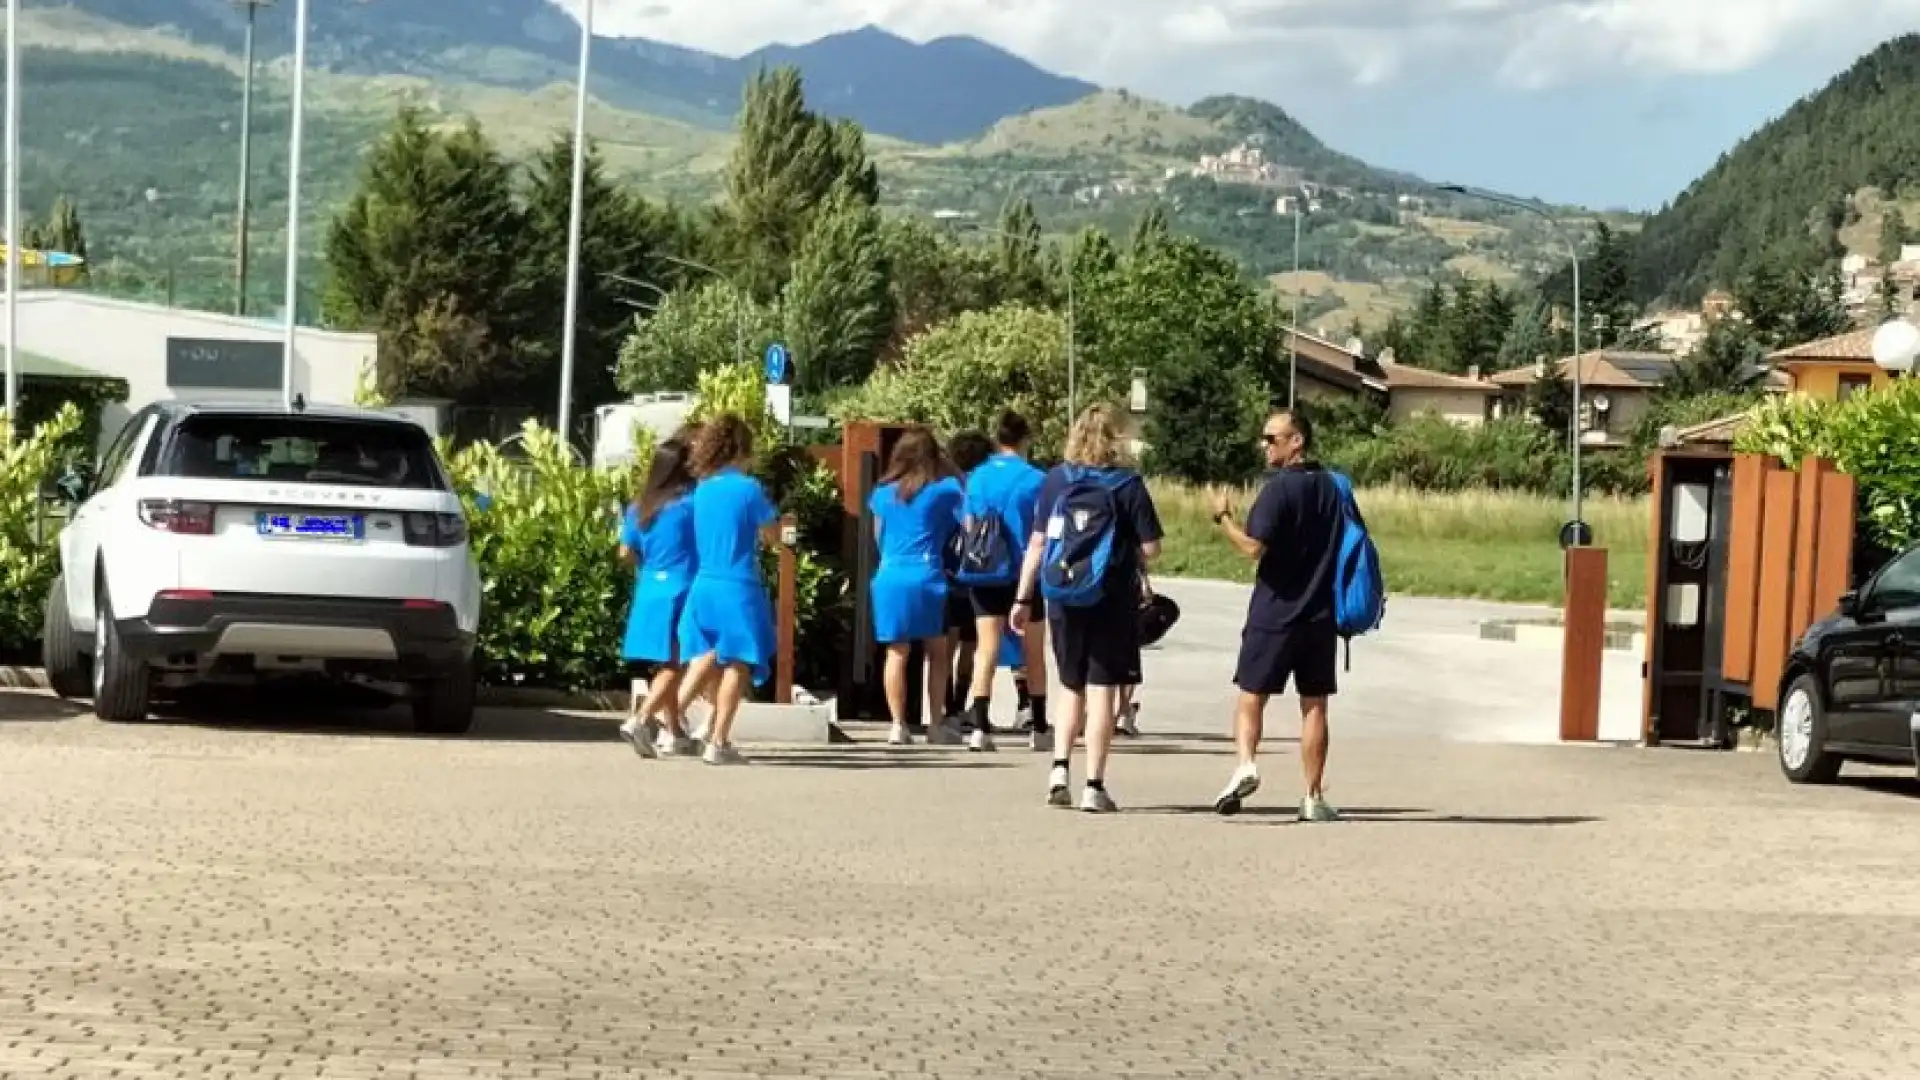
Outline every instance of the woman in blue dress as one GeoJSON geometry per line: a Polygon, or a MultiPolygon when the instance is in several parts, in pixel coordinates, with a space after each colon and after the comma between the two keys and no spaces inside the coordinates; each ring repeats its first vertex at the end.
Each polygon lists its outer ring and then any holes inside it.
{"type": "Polygon", "coordinates": [[[698,481],[690,498],[698,565],[679,624],[679,655],[704,670],[709,664],[720,673],[704,758],[711,765],[745,764],[746,759],[733,747],[731,736],[738,710],[750,683],[760,685],[769,679],[777,647],[773,609],[763,581],[759,558],[762,532],[777,520],[776,510],[760,483],[748,473],[754,451],[752,430],[739,416],[727,413],[704,424],[691,447],[691,471],[698,481]]]}
{"type": "Polygon", "coordinates": [[[620,731],[641,757],[673,756],[692,752],[693,744],[686,731],[679,694],[684,668],[677,645],[677,629],[697,563],[692,505],[689,496],[695,484],[689,468],[691,429],[684,429],[657,446],[643,491],[623,516],[619,547],[622,560],[636,567],[636,579],[621,652],[634,682],[633,712],[620,731]],[[640,680],[651,680],[642,699],[640,680]]]}
{"type": "Polygon", "coordinates": [[[893,725],[890,743],[907,746],[912,738],[907,723],[909,661],[913,644],[920,642],[926,664],[926,736],[931,744],[958,744],[961,736],[942,722],[951,670],[947,631],[947,582],[943,555],[959,524],[964,495],[930,430],[916,427],[903,433],[892,451],[888,469],[869,499],[881,559],[869,589],[876,641],[885,647],[884,688],[893,725]]]}

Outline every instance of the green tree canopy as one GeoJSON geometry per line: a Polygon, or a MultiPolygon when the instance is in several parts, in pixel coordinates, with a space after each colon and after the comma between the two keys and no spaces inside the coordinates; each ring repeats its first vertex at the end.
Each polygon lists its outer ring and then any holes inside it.
{"type": "Polygon", "coordinates": [[[620,351],[616,376],[617,387],[627,395],[653,391],[690,391],[696,387],[701,373],[738,364],[751,364],[781,335],[778,307],[760,304],[727,282],[713,281],[699,288],[669,294],[647,320],[638,323],[620,351]]]}
{"type": "Polygon", "coordinates": [[[839,185],[817,212],[803,241],[782,304],[787,341],[796,359],[800,386],[813,392],[865,382],[895,327],[895,308],[879,212],[849,185],[839,185]]]}

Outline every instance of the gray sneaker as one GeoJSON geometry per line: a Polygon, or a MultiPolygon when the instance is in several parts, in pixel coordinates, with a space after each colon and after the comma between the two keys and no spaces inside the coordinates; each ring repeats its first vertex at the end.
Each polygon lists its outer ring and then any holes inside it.
{"type": "Polygon", "coordinates": [[[1051,752],[1054,748],[1054,736],[1051,729],[1039,731],[1032,731],[1029,736],[1029,749],[1034,752],[1051,752]]]}
{"type": "Polygon", "coordinates": [[[997,750],[997,746],[991,732],[984,729],[975,729],[968,738],[968,747],[971,752],[993,752],[997,750]]]}
{"type": "Polygon", "coordinates": [[[630,721],[622,724],[619,730],[622,738],[627,741],[636,754],[643,758],[650,759],[658,756],[656,745],[660,729],[656,723],[649,721],[643,724],[635,724],[630,721]]]}
{"type": "Polygon", "coordinates": [[[731,745],[708,744],[703,757],[706,764],[714,766],[735,766],[748,764],[748,759],[731,745]]]}
{"type": "Polygon", "coordinates": [[[1303,796],[1299,810],[1299,821],[1303,823],[1315,823],[1336,822],[1341,820],[1339,813],[1325,801],[1324,796],[1303,796]]]}
{"type": "Polygon", "coordinates": [[[1055,766],[1050,770],[1049,787],[1047,801],[1049,806],[1065,808],[1071,806],[1070,783],[1070,773],[1066,767],[1055,766]]]}
{"type": "Polygon", "coordinates": [[[948,723],[928,725],[926,740],[927,745],[950,746],[963,745],[967,741],[965,736],[948,723]]]}
{"type": "Polygon", "coordinates": [[[1084,788],[1079,808],[1083,812],[1100,814],[1117,812],[1120,808],[1105,788],[1096,788],[1089,786],[1084,788]]]}

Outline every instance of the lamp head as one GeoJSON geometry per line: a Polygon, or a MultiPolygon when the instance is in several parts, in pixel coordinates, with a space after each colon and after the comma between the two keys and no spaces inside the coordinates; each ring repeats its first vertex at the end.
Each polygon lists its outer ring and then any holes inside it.
{"type": "Polygon", "coordinates": [[[1896,318],[1881,325],[1875,333],[1872,342],[1872,353],[1875,363],[1884,370],[1896,376],[1913,370],[1916,358],[1920,358],[1920,328],[1903,318],[1896,318]]]}

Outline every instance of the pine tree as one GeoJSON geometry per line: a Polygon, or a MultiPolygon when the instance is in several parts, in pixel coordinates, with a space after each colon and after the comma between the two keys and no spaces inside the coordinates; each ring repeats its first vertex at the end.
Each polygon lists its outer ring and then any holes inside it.
{"type": "Polygon", "coordinates": [[[879,212],[853,185],[842,184],[815,213],[784,292],[782,307],[787,342],[793,351],[802,387],[813,392],[862,383],[871,375],[877,357],[892,332],[896,313],[879,212]]]}
{"type": "Polygon", "coordinates": [[[814,213],[838,185],[845,185],[856,197],[873,206],[879,194],[877,170],[867,157],[862,129],[850,122],[833,123],[808,110],[799,70],[790,67],[758,72],[747,86],[738,123],[738,137],[728,169],[726,181],[730,255],[743,283],[762,301],[774,298],[786,281],[814,213]]]}
{"type": "Polygon", "coordinates": [[[1041,226],[1031,200],[1021,199],[1008,205],[1003,213],[995,246],[995,273],[1000,287],[999,302],[1015,302],[1044,307],[1051,304],[1051,291],[1043,258],[1041,226]]]}
{"type": "Polygon", "coordinates": [[[456,397],[487,396],[493,388],[514,382],[514,342],[525,336],[528,314],[521,283],[526,227],[514,197],[512,168],[476,124],[447,134],[430,129],[417,111],[405,108],[365,160],[359,188],[330,224],[325,243],[327,272],[322,311],[331,325],[378,332],[382,338],[380,391],[392,398],[414,393],[456,397]],[[484,343],[453,356],[462,366],[449,370],[444,342],[484,343]],[[429,330],[436,345],[423,341],[429,330]]]}
{"type": "Polygon", "coordinates": [[[1136,222],[1128,248],[1130,255],[1137,256],[1165,243],[1171,234],[1170,224],[1164,206],[1155,201],[1136,222]]]}

